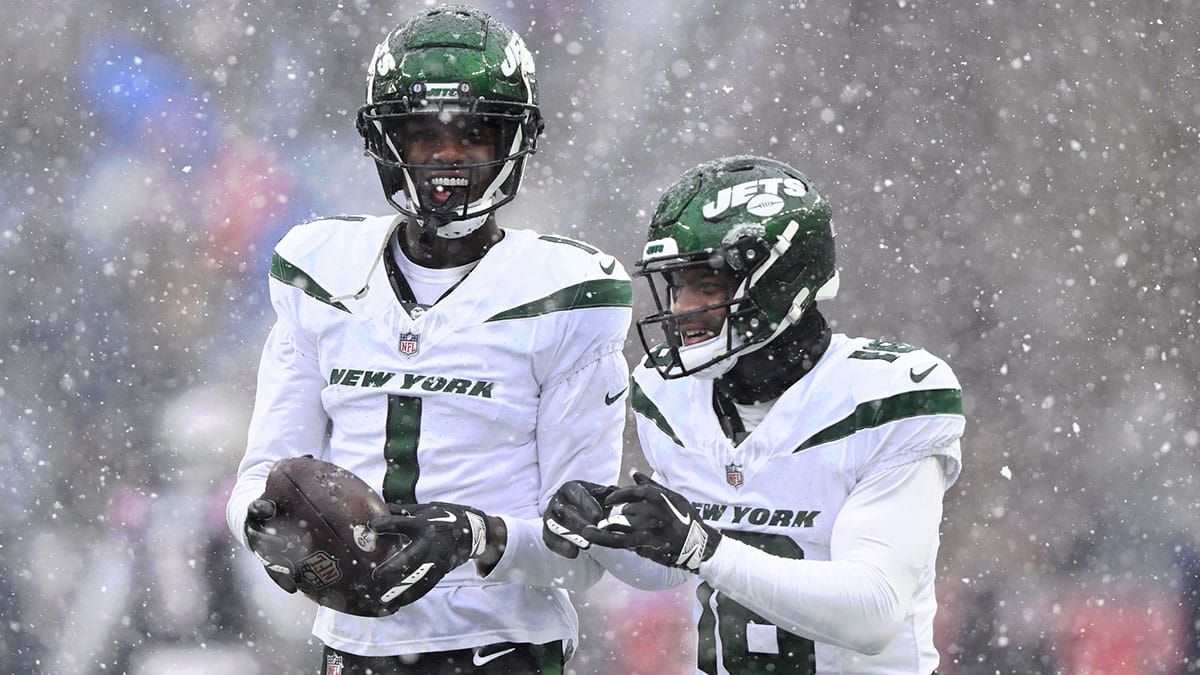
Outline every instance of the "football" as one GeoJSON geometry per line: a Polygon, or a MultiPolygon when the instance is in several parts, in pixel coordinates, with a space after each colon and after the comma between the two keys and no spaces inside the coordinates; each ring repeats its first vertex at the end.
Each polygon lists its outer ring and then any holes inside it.
{"type": "Polygon", "coordinates": [[[298,589],[320,605],[342,612],[359,616],[377,617],[391,614],[377,599],[380,592],[372,582],[371,573],[375,566],[387,559],[400,544],[389,537],[379,538],[367,525],[373,517],[389,514],[385,502],[370,486],[355,474],[337,465],[310,457],[294,457],[278,461],[270,470],[263,498],[276,503],[276,515],[270,522],[282,536],[298,538],[304,544],[288,559],[299,572],[298,589]]]}

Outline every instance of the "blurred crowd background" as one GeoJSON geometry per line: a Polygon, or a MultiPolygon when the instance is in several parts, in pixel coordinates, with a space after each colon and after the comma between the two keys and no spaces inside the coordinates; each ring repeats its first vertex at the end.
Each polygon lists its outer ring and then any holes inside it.
{"type": "MultiPolygon", "coordinates": [[[[843,291],[823,308],[837,331],[916,343],[949,360],[963,383],[968,424],[962,477],[947,495],[939,569],[938,641],[945,675],[973,673],[1184,673],[1197,671],[1200,568],[1197,516],[1200,247],[1200,1],[1097,3],[775,0],[755,2],[472,0],[521,31],[536,57],[547,130],[519,200],[500,212],[501,224],[575,236],[607,249],[631,268],[660,191],[694,163],[734,152],[771,155],[807,171],[834,204],[843,291]]],[[[226,532],[222,508],[244,440],[261,342],[272,320],[265,279],[272,244],[290,227],[314,215],[389,212],[353,125],[368,59],[376,43],[425,1],[46,1],[0,5],[0,622],[0,673],[312,673],[317,666],[307,601],[279,592],[226,532]]],[[[577,598],[583,622],[582,646],[569,673],[688,673],[694,649],[687,593],[637,593],[608,580],[577,598]]],[[[627,436],[626,466],[642,462],[632,434],[627,436]]]]}

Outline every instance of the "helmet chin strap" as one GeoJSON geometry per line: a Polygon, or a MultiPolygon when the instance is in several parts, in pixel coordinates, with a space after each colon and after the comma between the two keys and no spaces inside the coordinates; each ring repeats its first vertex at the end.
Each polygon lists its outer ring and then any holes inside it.
{"type": "MultiPolygon", "coordinates": [[[[489,214],[484,213],[466,218],[452,218],[436,211],[417,219],[421,227],[419,241],[422,246],[427,248],[432,245],[435,237],[447,239],[457,239],[465,237],[479,229],[486,221],[489,214]]],[[[396,196],[399,206],[412,212],[421,213],[414,206],[405,191],[399,191],[396,196]]],[[[427,204],[432,203],[432,186],[424,185],[418,188],[420,203],[427,204]]],[[[485,209],[491,205],[494,199],[490,196],[469,204],[468,210],[485,209]]],[[[449,213],[460,211],[461,206],[450,204],[445,210],[449,213]]]]}
{"type": "Polygon", "coordinates": [[[443,219],[437,216],[431,216],[419,221],[420,229],[418,240],[422,248],[427,250],[432,247],[437,232],[444,223],[443,219]]]}
{"type": "MultiPolygon", "coordinates": [[[[688,370],[699,367],[726,352],[738,348],[742,344],[738,336],[728,336],[729,327],[727,320],[719,334],[701,343],[678,348],[681,365],[688,370]]],[[[715,380],[726,374],[736,365],[739,355],[735,354],[714,362],[700,370],[692,371],[691,376],[701,380],[715,380]]]]}
{"type": "Polygon", "coordinates": [[[484,214],[464,219],[450,220],[437,224],[436,233],[438,237],[449,239],[457,239],[462,238],[472,233],[480,228],[486,220],[489,214],[484,214]]]}
{"type": "Polygon", "coordinates": [[[438,214],[432,214],[422,219],[417,219],[421,229],[419,235],[419,242],[421,246],[427,249],[433,245],[435,237],[445,239],[460,239],[478,230],[485,222],[490,214],[484,214],[465,219],[452,220],[438,214]]]}

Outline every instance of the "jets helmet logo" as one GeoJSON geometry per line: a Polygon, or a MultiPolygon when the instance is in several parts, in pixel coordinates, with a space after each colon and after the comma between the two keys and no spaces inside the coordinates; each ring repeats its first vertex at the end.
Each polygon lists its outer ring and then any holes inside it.
{"type": "Polygon", "coordinates": [[[767,217],[778,213],[783,210],[785,203],[784,197],[801,198],[808,194],[808,188],[803,182],[795,178],[767,178],[752,180],[721,189],[715,196],[715,200],[705,203],[702,208],[702,215],[709,220],[716,219],[731,208],[744,206],[750,214],[760,217],[767,217]]]}
{"type": "Polygon", "coordinates": [[[529,74],[534,72],[535,68],[532,55],[519,35],[514,32],[505,48],[505,58],[501,65],[501,71],[506,78],[513,75],[519,66],[524,73],[529,74]]]}

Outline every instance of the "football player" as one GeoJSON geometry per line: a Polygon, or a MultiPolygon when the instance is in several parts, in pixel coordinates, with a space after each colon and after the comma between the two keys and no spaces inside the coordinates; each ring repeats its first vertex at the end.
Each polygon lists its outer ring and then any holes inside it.
{"type": "Polygon", "coordinates": [[[688,171],[659,200],[636,274],[647,280],[658,309],[636,323],[647,357],[634,371],[631,397],[640,441],[654,476],[635,474],[633,486],[618,488],[581,481],[565,483],[545,513],[547,542],[557,550],[586,548],[618,577],[640,588],[661,589],[694,579],[697,589],[698,670],[705,673],[852,673],[928,675],[940,662],[933,640],[935,562],[943,494],[959,475],[964,420],[960,385],[948,364],[928,352],[903,342],[833,334],[816,303],[835,296],[838,288],[830,205],[809,178],[788,165],[762,157],[736,156],[709,162],[688,171]]]}
{"type": "Polygon", "coordinates": [[[320,606],[312,632],[324,644],[324,673],[558,672],[577,639],[578,621],[567,591],[589,588],[604,572],[589,556],[568,559],[552,554],[543,542],[541,513],[559,484],[582,475],[598,483],[616,482],[629,371],[621,352],[631,319],[631,280],[614,258],[582,242],[499,225],[496,211],[516,197],[526,164],[542,131],[533,58],[519,35],[486,12],[463,6],[438,6],[422,12],[385,37],[371,58],[357,126],[380,177],[385,197],[398,215],[325,217],[296,227],[276,246],[269,272],[270,295],[277,317],[263,350],[248,445],[227,510],[230,529],[262,559],[269,575],[287,591],[310,582],[313,575],[278,554],[303,542],[279,541],[274,504],[260,499],[270,467],[280,458],[309,454],[347,468],[381,492],[393,512],[372,522],[374,531],[407,543],[402,552],[375,570],[381,606],[395,613],[381,618],[353,616],[320,606]]]}

